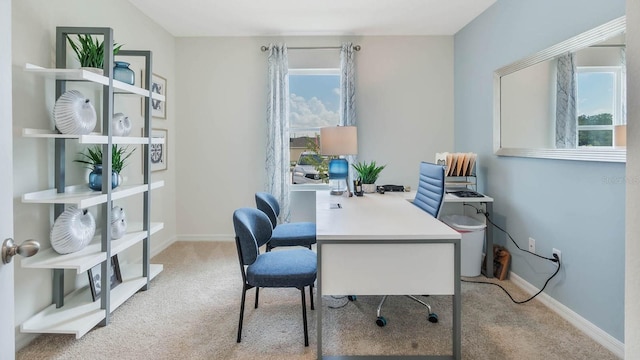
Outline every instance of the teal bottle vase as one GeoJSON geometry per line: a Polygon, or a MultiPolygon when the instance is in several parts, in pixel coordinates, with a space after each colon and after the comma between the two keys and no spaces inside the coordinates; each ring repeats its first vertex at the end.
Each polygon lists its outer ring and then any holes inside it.
{"type": "Polygon", "coordinates": [[[135,80],[135,76],[134,71],[129,68],[129,63],[121,61],[114,61],[115,65],[113,71],[114,79],[134,86],[135,80]]]}
{"type": "MultiPolygon", "coordinates": [[[[89,173],[89,187],[93,190],[98,191],[102,191],[102,165],[95,165],[93,170],[89,173]]],[[[114,171],[112,174],[112,189],[116,188],[119,184],[119,180],[120,178],[118,173],[114,171]]]]}

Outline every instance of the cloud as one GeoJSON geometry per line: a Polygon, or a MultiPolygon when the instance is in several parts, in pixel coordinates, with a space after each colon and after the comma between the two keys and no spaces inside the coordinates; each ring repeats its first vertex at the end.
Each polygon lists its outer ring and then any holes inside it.
{"type": "Polygon", "coordinates": [[[291,92],[290,97],[290,127],[320,127],[337,125],[339,120],[339,115],[337,112],[328,110],[321,100],[315,97],[310,99],[306,99],[291,92]]]}

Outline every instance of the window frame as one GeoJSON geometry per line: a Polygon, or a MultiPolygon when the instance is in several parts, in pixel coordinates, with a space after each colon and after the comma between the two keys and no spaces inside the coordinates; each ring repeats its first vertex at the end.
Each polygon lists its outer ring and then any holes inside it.
{"type": "MultiPolygon", "coordinates": [[[[581,125],[578,123],[580,114],[576,110],[576,138],[579,139],[580,131],[605,130],[611,132],[612,146],[577,145],[577,149],[592,148],[614,148],[614,126],[623,124],[623,119],[621,119],[622,109],[622,70],[621,66],[576,66],[576,82],[578,82],[577,77],[578,74],[587,73],[613,73],[613,88],[612,125],[581,125]]],[[[576,102],[579,102],[580,96],[578,92],[576,102]]]]}
{"type": "MultiPolygon", "coordinates": [[[[338,68],[288,68],[288,77],[302,75],[311,75],[324,76],[331,75],[341,77],[341,70],[338,68]]],[[[290,134],[308,132],[314,132],[319,134],[321,126],[315,127],[296,127],[291,124],[290,120],[288,129],[290,141],[292,138],[290,134]]],[[[324,183],[311,183],[293,184],[293,178],[294,166],[291,167],[292,177],[289,186],[295,188],[295,187],[308,188],[328,187],[328,184],[324,183]]],[[[288,142],[286,150],[291,153],[291,141],[288,142]]],[[[290,159],[292,163],[295,161],[297,166],[298,159],[290,159]]],[[[291,86],[289,80],[289,91],[291,94],[291,86]]],[[[288,110],[290,114],[290,108],[288,110]]]]}

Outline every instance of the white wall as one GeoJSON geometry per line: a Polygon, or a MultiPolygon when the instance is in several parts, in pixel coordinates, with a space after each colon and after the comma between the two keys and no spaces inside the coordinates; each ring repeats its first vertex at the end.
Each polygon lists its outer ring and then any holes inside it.
{"type": "MultiPolygon", "coordinates": [[[[50,116],[54,102],[54,82],[23,71],[24,64],[28,62],[45,67],[55,66],[55,38],[56,26],[113,27],[115,42],[124,44],[123,49],[152,50],[154,55],[154,72],[168,79],[167,120],[153,120],[153,127],[169,129],[168,158],[169,171],[152,173],[153,180],[165,179],[165,187],[153,192],[151,221],[164,221],[165,229],[152,237],[152,249],[156,252],[175,238],[175,194],[174,189],[175,159],[172,145],[175,114],[174,38],[141,13],[127,1],[91,2],[79,0],[62,0],[53,2],[34,0],[14,1],[12,12],[12,33],[14,157],[13,177],[14,183],[14,218],[15,236],[19,239],[34,238],[41,242],[43,248],[50,248],[49,237],[53,207],[21,203],[20,198],[23,193],[46,189],[53,186],[53,140],[21,138],[20,133],[22,127],[51,128],[52,121],[50,116]]],[[[19,348],[34,336],[19,333],[19,324],[51,303],[51,270],[26,270],[17,265],[15,269],[16,329],[16,341],[19,348]]],[[[117,95],[114,110],[128,114],[134,122],[133,134],[139,134],[142,122],[140,97],[117,95]]],[[[68,184],[86,183],[85,172],[78,163],[72,162],[80,148],[76,142],[69,140],[67,144],[67,160],[68,184]]],[[[141,182],[141,148],[138,147],[123,174],[129,182],[141,182]]],[[[126,209],[130,221],[141,220],[142,195],[120,203],[126,209]]],[[[67,271],[65,275],[65,287],[68,292],[78,284],[86,284],[86,273],[77,274],[67,271]]],[[[142,250],[138,246],[120,257],[121,263],[133,261],[142,250]]],[[[88,96],[99,94],[99,90],[87,91],[88,96]]],[[[99,96],[94,101],[100,106],[99,96]]]]}
{"type": "Polygon", "coordinates": [[[500,141],[501,147],[528,148],[555,148],[554,126],[555,122],[555,111],[551,110],[555,108],[555,80],[551,80],[555,73],[556,60],[542,62],[502,77],[500,86],[501,126],[501,136],[500,141]]]}
{"type": "Polygon", "coordinates": [[[625,286],[625,321],[624,334],[626,359],[640,359],[640,308],[637,303],[640,298],[640,242],[637,237],[640,232],[640,204],[637,200],[640,196],[640,105],[637,100],[640,99],[640,2],[633,0],[627,0],[626,4],[627,18],[627,80],[628,118],[628,138],[626,176],[626,249],[625,286]]]}
{"type": "MultiPolygon", "coordinates": [[[[418,163],[422,160],[433,161],[436,152],[451,151],[453,134],[453,37],[300,37],[278,38],[250,37],[223,37],[218,38],[178,38],[176,44],[177,105],[179,109],[177,136],[178,175],[177,182],[177,231],[181,240],[233,239],[232,213],[237,207],[254,206],[254,192],[264,190],[264,163],[266,127],[267,54],[260,51],[260,46],[273,42],[286,42],[288,46],[337,46],[348,40],[361,45],[363,50],[356,53],[357,82],[356,93],[359,140],[359,160],[374,161],[387,165],[378,182],[417,186],[418,163]]],[[[310,200],[307,206],[314,206],[310,200]]]]}

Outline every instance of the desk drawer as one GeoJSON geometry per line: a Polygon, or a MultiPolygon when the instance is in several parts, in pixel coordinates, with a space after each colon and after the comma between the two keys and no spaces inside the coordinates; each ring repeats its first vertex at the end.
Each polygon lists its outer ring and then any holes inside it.
{"type": "Polygon", "coordinates": [[[403,295],[412,294],[453,295],[455,279],[454,272],[454,245],[449,243],[421,243],[379,244],[363,242],[359,243],[337,244],[333,243],[322,244],[320,250],[320,276],[323,295],[403,295]]]}

